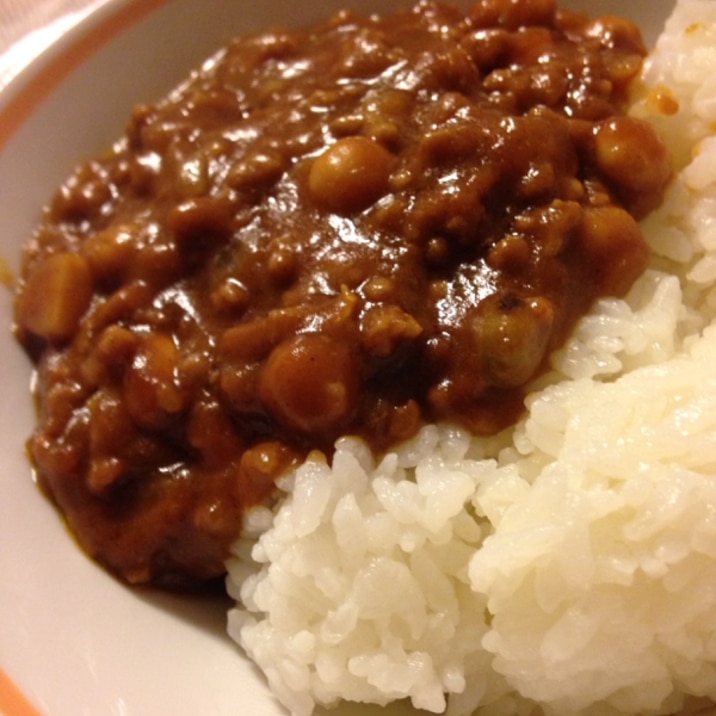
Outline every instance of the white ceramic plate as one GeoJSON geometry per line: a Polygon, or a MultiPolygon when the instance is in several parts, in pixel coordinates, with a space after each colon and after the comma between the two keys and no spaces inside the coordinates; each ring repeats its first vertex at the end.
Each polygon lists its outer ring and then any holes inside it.
{"type": "MultiPolygon", "coordinates": [[[[5,716],[26,716],[32,712],[18,703],[10,705],[8,677],[43,716],[224,716],[240,714],[267,716],[285,714],[270,696],[260,675],[224,635],[225,604],[129,590],[100,570],[77,548],[50,504],[42,498],[33,482],[23,450],[34,420],[28,392],[30,365],[10,335],[12,293],[0,285],[0,364],[2,371],[0,410],[0,712],[5,716]]],[[[76,162],[102,150],[118,135],[133,104],[157,98],[231,35],[276,24],[305,24],[351,3],[363,12],[408,3],[402,0],[110,0],[47,50],[0,94],[0,262],[16,274],[21,246],[36,222],[40,208],[76,162]]],[[[564,4],[596,12],[623,12],[640,23],[648,40],[652,42],[674,2],[670,0],[573,0],[564,4]]],[[[332,713],[336,716],[384,712],[348,705],[332,713]]],[[[403,706],[391,708],[389,714],[413,712],[403,706]]]]}

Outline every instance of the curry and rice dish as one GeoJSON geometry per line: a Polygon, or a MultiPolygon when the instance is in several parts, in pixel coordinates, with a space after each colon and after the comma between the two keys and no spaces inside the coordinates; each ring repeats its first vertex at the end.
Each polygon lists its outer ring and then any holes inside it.
{"type": "Polygon", "coordinates": [[[87,551],[131,583],[186,584],[220,575],[243,509],[269,498],[276,477],[312,449],[327,450],[340,435],[357,434],[381,451],[415,434],[424,422],[454,421],[479,434],[495,433],[517,419],[526,385],[598,295],[622,295],[646,266],[648,251],[636,221],[659,204],[671,173],[667,153],[648,124],[623,115],[629,84],[639,70],[645,50],[637,28],[618,19],[591,20],[553,8],[551,3],[479,3],[467,14],[433,2],[378,19],[343,13],[325,24],[302,32],[277,31],[234,41],[164,102],[135,109],[125,135],[108,154],[81,166],[55,196],[25,254],[23,280],[17,299],[18,336],[37,361],[40,422],[29,448],[43,485],[59,505],[87,551]]]}
{"type": "Polygon", "coordinates": [[[706,240],[685,238],[682,226],[709,227],[710,174],[698,155],[716,123],[707,90],[696,86],[689,42],[709,44],[716,16],[709,0],[681,0],[673,21],[675,41],[649,56],[637,27],[622,18],[589,18],[545,0],[480,0],[465,11],[432,1],[378,17],[345,12],[305,30],[275,30],[232,41],[161,102],[136,107],[124,134],[106,154],[80,166],[53,197],[26,249],[16,300],[16,335],[35,362],[38,423],[28,447],[39,480],[88,554],[129,583],[194,590],[222,575],[237,606],[229,614],[229,633],[264,671],[274,694],[297,716],[344,699],[382,704],[404,698],[433,712],[514,714],[673,713],[690,697],[716,697],[716,654],[698,629],[716,619],[716,604],[676,604],[679,584],[708,595],[710,514],[716,495],[702,478],[712,470],[708,417],[712,391],[709,282],[716,279],[706,240]]]}

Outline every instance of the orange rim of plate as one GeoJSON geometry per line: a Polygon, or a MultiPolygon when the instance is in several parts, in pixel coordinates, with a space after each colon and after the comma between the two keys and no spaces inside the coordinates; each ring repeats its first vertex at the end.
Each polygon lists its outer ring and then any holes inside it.
{"type": "MultiPolygon", "coordinates": [[[[166,4],[170,0],[133,0],[126,3],[80,34],[75,41],[62,48],[51,63],[44,67],[22,85],[18,92],[0,113],[0,150],[5,146],[19,128],[35,110],[59,84],[77,68],[105,45],[128,28],[156,9],[166,4]]],[[[94,12],[100,12],[104,5],[94,12]]],[[[82,22],[77,27],[82,27],[82,22]]]]}
{"type": "MultiPolygon", "coordinates": [[[[77,39],[59,50],[52,62],[43,67],[22,84],[16,94],[0,112],[0,151],[4,148],[19,128],[56,87],[78,67],[113,39],[156,9],[166,4],[170,0],[131,0],[107,15],[100,21],[78,34],[77,39]]],[[[0,715],[5,716],[42,716],[41,712],[35,707],[4,669],[0,666],[0,715]]],[[[14,80],[10,87],[16,82],[23,82],[21,73],[19,80],[14,80]]]]}
{"type": "Polygon", "coordinates": [[[0,669],[0,712],[5,716],[41,716],[41,714],[24,695],[4,670],[0,669]]]}

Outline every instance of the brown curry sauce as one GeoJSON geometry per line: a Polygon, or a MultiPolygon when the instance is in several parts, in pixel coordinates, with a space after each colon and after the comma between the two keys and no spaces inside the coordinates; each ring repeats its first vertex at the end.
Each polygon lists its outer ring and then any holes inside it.
{"type": "Polygon", "coordinates": [[[646,50],[636,27],[615,17],[594,20],[556,8],[550,0],[481,0],[467,12],[431,1],[382,17],[360,17],[347,11],[304,31],[277,30],[233,41],[163,101],[135,108],[125,134],[106,155],[82,165],[58,191],[26,249],[16,305],[16,334],[37,364],[38,426],[28,445],[40,479],[88,553],[126,580],[181,589],[219,575],[245,508],[272,498],[275,478],[315,447],[327,452],[340,434],[360,434],[379,452],[414,434],[424,422],[453,421],[481,434],[498,432],[520,416],[525,386],[599,295],[623,295],[646,266],[648,251],[636,221],[659,204],[671,174],[668,156],[649,125],[622,115],[646,50]]]}

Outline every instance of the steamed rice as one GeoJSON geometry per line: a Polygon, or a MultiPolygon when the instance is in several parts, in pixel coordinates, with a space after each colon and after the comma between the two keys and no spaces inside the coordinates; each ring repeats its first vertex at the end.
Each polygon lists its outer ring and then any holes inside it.
{"type": "Polygon", "coordinates": [[[272,690],[295,716],[309,716],[316,704],[331,705],[342,699],[382,704],[403,698],[431,712],[497,714],[667,714],[698,698],[716,699],[716,287],[716,3],[712,0],[681,0],[644,69],[644,86],[632,111],[655,122],[672,148],[679,173],[663,206],[643,224],[654,253],[651,267],[624,300],[602,299],[553,360],[553,369],[529,394],[527,416],[512,430],[490,439],[476,439],[450,426],[427,426],[412,440],[382,458],[375,458],[359,440],[340,439],[331,465],[317,453],[284,481],[287,496],[275,513],[260,508],[251,513],[229,563],[228,589],[238,604],[229,614],[229,632],[265,673],[272,690]]]}

